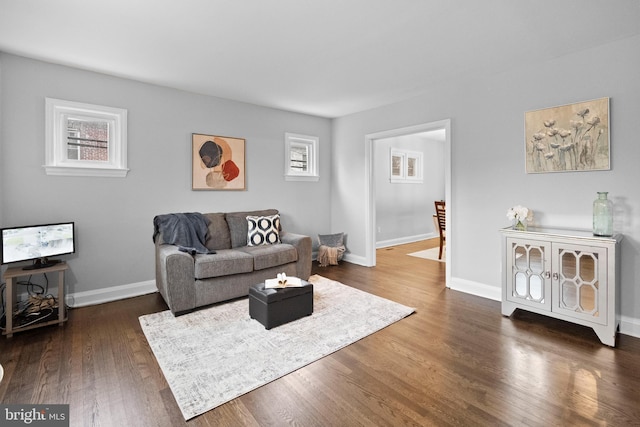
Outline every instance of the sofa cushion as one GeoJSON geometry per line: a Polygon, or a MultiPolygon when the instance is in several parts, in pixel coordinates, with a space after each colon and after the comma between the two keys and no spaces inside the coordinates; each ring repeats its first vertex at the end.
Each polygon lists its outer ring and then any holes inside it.
{"type": "Polygon", "coordinates": [[[237,249],[251,255],[253,258],[253,262],[254,270],[260,270],[278,266],[297,261],[298,257],[297,251],[294,246],[287,244],[275,244],[273,245],[247,246],[237,249]]]}
{"type": "Polygon", "coordinates": [[[231,243],[231,248],[235,248],[242,247],[247,245],[247,235],[248,231],[247,216],[269,216],[279,214],[278,210],[274,209],[269,209],[265,210],[240,212],[225,213],[225,217],[229,228],[231,243]]]}
{"type": "Polygon", "coordinates": [[[227,224],[224,213],[208,213],[203,215],[209,220],[207,237],[205,245],[209,250],[231,249],[231,238],[228,225],[227,224]]]}
{"type": "Polygon", "coordinates": [[[247,246],[255,246],[280,243],[279,231],[280,227],[280,217],[278,213],[277,215],[267,216],[247,216],[248,231],[247,238],[247,246]]]}
{"type": "Polygon", "coordinates": [[[252,255],[242,251],[230,249],[222,249],[213,254],[195,255],[195,267],[194,271],[195,279],[204,279],[229,275],[245,273],[253,271],[254,265],[254,260],[252,255]]]}

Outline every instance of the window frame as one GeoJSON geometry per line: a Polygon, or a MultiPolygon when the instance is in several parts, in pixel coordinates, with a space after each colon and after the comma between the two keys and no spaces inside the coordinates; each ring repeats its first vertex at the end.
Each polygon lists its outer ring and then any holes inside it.
{"type": "Polygon", "coordinates": [[[50,98],[45,98],[45,163],[44,167],[47,175],[84,176],[117,177],[126,177],[129,170],[127,166],[127,110],[119,108],[76,102],[50,98]],[[109,151],[108,161],[69,159],[67,148],[68,134],[67,123],[70,118],[86,120],[105,121],[109,124],[109,137],[107,146],[109,151]]]}
{"type": "Polygon", "coordinates": [[[305,135],[290,133],[285,133],[285,171],[284,175],[286,181],[319,181],[318,164],[318,148],[319,138],[314,136],[305,135]],[[293,147],[304,147],[307,151],[307,171],[295,171],[292,167],[292,162],[291,155],[293,147]]]}

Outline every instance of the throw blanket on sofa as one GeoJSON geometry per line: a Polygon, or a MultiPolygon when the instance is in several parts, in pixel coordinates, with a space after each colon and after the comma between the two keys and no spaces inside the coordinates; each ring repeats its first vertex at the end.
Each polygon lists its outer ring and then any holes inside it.
{"type": "Polygon", "coordinates": [[[208,221],[206,217],[199,213],[178,213],[174,214],[157,215],[154,219],[154,229],[153,242],[160,233],[162,237],[160,244],[172,244],[178,246],[180,250],[193,254],[200,253],[206,254],[215,252],[210,250],[205,246],[208,230],[208,221]]]}

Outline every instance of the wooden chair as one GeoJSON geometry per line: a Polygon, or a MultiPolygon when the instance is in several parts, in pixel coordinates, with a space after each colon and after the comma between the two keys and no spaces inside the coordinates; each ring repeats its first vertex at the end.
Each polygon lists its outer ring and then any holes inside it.
{"type": "Polygon", "coordinates": [[[446,228],[445,201],[434,201],[438,228],[439,229],[440,243],[439,259],[442,259],[442,254],[446,239],[446,228]]]}

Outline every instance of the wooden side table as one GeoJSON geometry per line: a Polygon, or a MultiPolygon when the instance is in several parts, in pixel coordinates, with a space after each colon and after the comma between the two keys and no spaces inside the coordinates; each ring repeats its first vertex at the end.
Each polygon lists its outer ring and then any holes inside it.
{"type": "Polygon", "coordinates": [[[68,265],[64,261],[49,267],[32,270],[25,270],[21,267],[14,267],[7,269],[3,276],[6,283],[6,290],[5,313],[6,322],[4,334],[8,338],[12,337],[14,332],[18,332],[55,324],[61,325],[67,320],[66,313],[64,286],[64,272],[68,269],[68,265]],[[35,274],[53,273],[58,272],[58,315],[57,319],[46,321],[38,322],[31,325],[20,327],[14,327],[13,317],[13,309],[16,304],[16,288],[17,284],[14,279],[35,274]]]}

